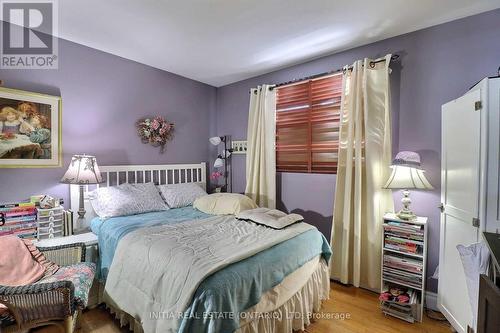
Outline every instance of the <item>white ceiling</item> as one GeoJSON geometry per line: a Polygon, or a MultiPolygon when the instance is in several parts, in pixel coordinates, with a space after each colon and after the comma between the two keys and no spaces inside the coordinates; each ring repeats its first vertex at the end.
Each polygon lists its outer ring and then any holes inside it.
{"type": "Polygon", "coordinates": [[[215,86],[221,86],[321,56],[489,10],[500,7],[500,0],[257,0],[103,0],[60,0],[59,5],[59,37],[215,86]]]}

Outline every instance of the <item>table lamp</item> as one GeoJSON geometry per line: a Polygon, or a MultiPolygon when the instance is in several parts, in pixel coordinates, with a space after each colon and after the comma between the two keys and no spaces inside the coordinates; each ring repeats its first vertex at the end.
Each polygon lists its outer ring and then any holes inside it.
{"type": "Polygon", "coordinates": [[[424,171],[421,167],[420,157],[418,153],[409,151],[402,151],[397,154],[391,166],[392,172],[389,178],[383,188],[388,189],[403,189],[403,197],[401,201],[404,207],[396,214],[401,220],[412,220],[416,218],[416,215],[410,209],[411,200],[409,197],[410,193],[409,189],[424,189],[428,190],[433,188],[424,175],[424,171]]]}
{"type": "Polygon", "coordinates": [[[79,208],[78,212],[79,218],[84,218],[86,212],[84,208],[84,185],[95,184],[101,183],[103,180],[95,157],[83,154],[84,155],[74,155],[66,172],[60,182],[63,183],[80,185],[80,189],[79,208]]]}

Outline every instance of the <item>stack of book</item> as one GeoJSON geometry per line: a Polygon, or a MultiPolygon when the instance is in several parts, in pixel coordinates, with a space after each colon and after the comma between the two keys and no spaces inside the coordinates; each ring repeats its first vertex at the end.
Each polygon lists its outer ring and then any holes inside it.
{"type": "Polygon", "coordinates": [[[421,260],[408,258],[397,254],[387,253],[383,257],[383,262],[384,266],[383,275],[384,279],[397,283],[401,283],[416,288],[422,288],[422,276],[423,264],[421,260]]]}
{"type": "Polygon", "coordinates": [[[73,235],[73,213],[71,210],[67,210],[65,211],[64,212],[63,218],[64,228],[64,236],[68,236],[73,235]]]}
{"type": "Polygon", "coordinates": [[[387,232],[384,242],[385,248],[394,250],[406,253],[413,254],[422,255],[423,251],[423,241],[418,241],[401,237],[388,233],[387,232]]]}
{"type": "Polygon", "coordinates": [[[33,239],[37,238],[37,210],[34,203],[16,203],[14,204],[8,204],[0,205],[0,236],[11,235],[15,235],[22,238],[33,239]]]}
{"type": "Polygon", "coordinates": [[[412,322],[419,317],[417,309],[419,302],[418,293],[414,290],[410,288],[404,288],[397,286],[389,285],[385,285],[383,291],[380,296],[381,306],[383,312],[407,321],[412,322]]]}
{"type": "Polygon", "coordinates": [[[424,243],[424,233],[422,226],[397,222],[389,222],[383,226],[385,230],[384,237],[384,244],[385,248],[406,253],[422,255],[424,243]]]}

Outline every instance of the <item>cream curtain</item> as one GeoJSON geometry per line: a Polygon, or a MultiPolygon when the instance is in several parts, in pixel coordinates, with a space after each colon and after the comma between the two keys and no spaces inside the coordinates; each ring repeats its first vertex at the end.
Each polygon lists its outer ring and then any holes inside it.
{"type": "Polygon", "coordinates": [[[378,291],[380,286],[381,251],[382,233],[381,227],[383,214],[394,209],[391,192],[382,188],[389,175],[391,159],[391,134],[389,72],[390,55],[386,55],[385,62],[374,63],[369,59],[360,60],[355,62],[351,71],[346,68],[344,72],[340,133],[339,162],[337,174],[332,234],[333,258],[331,269],[332,277],[343,283],[378,291]]]}
{"type": "Polygon", "coordinates": [[[270,90],[268,85],[263,85],[251,90],[250,99],[247,139],[248,143],[246,163],[246,185],[245,194],[252,198],[261,207],[275,208],[276,204],[276,170],[275,147],[275,132],[276,90],[270,90]]]}

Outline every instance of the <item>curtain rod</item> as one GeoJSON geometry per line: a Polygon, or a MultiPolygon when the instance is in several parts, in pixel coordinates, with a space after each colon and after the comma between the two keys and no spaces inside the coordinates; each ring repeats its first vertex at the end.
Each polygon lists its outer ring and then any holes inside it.
{"type": "MultiPolygon", "coordinates": [[[[275,88],[291,84],[297,83],[301,81],[310,80],[320,77],[334,74],[339,73],[343,71],[343,68],[335,70],[326,72],[325,72],[302,78],[300,78],[289,81],[276,84],[275,85],[270,87],[270,90],[273,90],[275,88]]],[[[399,54],[395,54],[391,56],[390,62],[395,61],[399,58],[399,54]]],[[[384,62],[386,58],[382,58],[382,59],[370,62],[370,65],[373,65],[377,63],[384,62]]],[[[352,69],[352,65],[347,68],[352,69]]]]}

